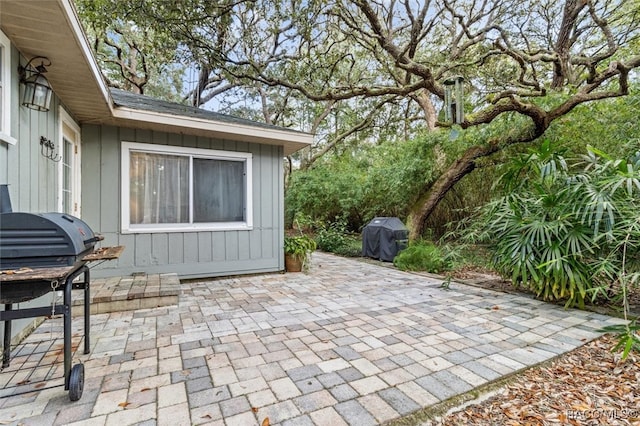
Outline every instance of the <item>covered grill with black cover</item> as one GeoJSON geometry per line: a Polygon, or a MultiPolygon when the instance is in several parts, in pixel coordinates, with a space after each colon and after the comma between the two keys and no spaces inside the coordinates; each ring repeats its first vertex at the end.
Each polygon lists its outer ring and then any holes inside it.
{"type": "Polygon", "coordinates": [[[401,250],[407,247],[408,241],[408,230],[399,218],[395,217],[376,217],[364,227],[362,234],[362,252],[363,256],[378,259],[384,261],[392,261],[401,250]]]}

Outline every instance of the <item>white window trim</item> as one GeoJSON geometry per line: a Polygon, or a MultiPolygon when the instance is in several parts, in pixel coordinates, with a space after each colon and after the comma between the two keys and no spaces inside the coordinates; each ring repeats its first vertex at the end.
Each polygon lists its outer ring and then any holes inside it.
{"type": "Polygon", "coordinates": [[[0,30],[0,53],[2,56],[0,71],[3,84],[3,95],[1,100],[2,104],[0,119],[0,140],[12,145],[16,144],[18,140],[11,136],[11,108],[12,104],[11,99],[12,90],[11,53],[11,43],[7,36],[0,30]]]}
{"type": "MultiPolygon", "coordinates": [[[[77,208],[73,214],[79,218],[81,217],[81,131],[80,127],[66,110],[61,105],[59,108],[58,133],[59,134],[58,147],[59,151],[64,149],[64,140],[65,136],[63,124],[66,124],[74,133],[72,142],[74,146],[74,154],[72,173],[72,180],[73,196],[72,203],[77,204],[77,208]]],[[[62,160],[58,164],[58,198],[57,203],[59,212],[63,212],[63,169],[62,160]]]]}
{"type": "Polygon", "coordinates": [[[253,230],[252,175],[252,154],[243,152],[227,151],[204,149],[131,142],[122,142],[121,147],[121,230],[122,234],[143,233],[196,232],[205,231],[253,230]],[[130,151],[174,155],[193,155],[199,158],[239,161],[245,162],[246,184],[245,200],[246,220],[241,222],[198,223],[188,224],[130,224],[130,180],[129,176],[130,166],[130,151]]]}

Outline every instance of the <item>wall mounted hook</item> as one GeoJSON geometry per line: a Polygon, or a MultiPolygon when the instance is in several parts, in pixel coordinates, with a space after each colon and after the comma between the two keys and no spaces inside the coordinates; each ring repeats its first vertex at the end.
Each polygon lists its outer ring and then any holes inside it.
{"type": "Polygon", "coordinates": [[[55,144],[50,140],[43,136],[41,136],[40,140],[41,150],[41,154],[45,157],[55,162],[59,162],[62,158],[61,156],[55,153],[55,144]]]}

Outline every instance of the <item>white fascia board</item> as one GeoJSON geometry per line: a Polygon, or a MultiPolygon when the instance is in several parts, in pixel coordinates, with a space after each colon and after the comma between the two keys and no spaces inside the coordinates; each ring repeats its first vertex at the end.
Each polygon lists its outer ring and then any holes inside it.
{"type": "Polygon", "coordinates": [[[159,125],[196,129],[211,132],[223,138],[226,136],[236,139],[239,137],[247,137],[257,141],[262,140],[299,143],[300,144],[311,145],[313,141],[313,135],[306,133],[266,128],[235,123],[210,120],[195,117],[181,116],[150,111],[139,110],[126,107],[120,107],[116,106],[113,110],[113,117],[117,119],[158,124],[159,125]]]}

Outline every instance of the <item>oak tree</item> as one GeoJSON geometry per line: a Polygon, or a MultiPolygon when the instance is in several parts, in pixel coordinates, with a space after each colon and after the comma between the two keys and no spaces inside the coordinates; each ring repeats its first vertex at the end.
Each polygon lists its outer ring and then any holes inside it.
{"type": "Polygon", "coordinates": [[[462,149],[456,159],[444,159],[439,177],[424,183],[416,198],[410,217],[411,238],[420,237],[426,219],[453,186],[477,167],[480,161],[514,145],[532,142],[544,134],[552,123],[582,104],[629,94],[630,81],[640,64],[638,49],[640,3],[636,0],[244,0],[218,2],[216,11],[209,10],[196,0],[187,1],[188,11],[177,2],[155,0],[159,4],[174,3],[171,9],[156,8],[154,20],[162,23],[187,50],[202,71],[196,98],[203,100],[236,90],[234,97],[256,96],[265,121],[280,124],[305,123],[304,129],[319,134],[318,142],[303,160],[303,168],[345,142],[368,143],[385,133],[409,139],[418,132],[454,126],[461,129],[482,128],[502,120],[513,125],[499,133],[487,131],[485,137],[462,149]],[[455,76],[464,76],[465,116],[458,125],[444,120],[441,113],[445,92],[444,81],[455,76]]]}

